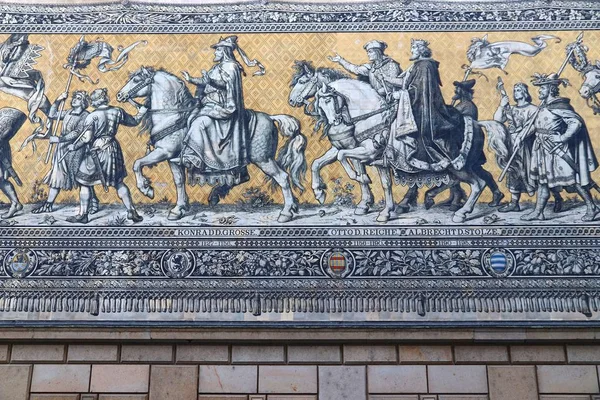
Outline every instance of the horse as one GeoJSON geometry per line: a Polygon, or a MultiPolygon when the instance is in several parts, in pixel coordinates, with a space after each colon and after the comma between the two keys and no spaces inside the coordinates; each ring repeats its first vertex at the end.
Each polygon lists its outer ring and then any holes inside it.
{"type": "Polygon", "coordinates": [[[596,64],[588,64],[581,72],[584,80],[579,91],[581,97],[587,101],[589,106],[593,109],[594,114],[600,113],[600,102],[598,99],[597,95],[600,91],[600,61],[596,61],[596,64]]]}
{"type": "MultiPolygon", "coordinates": [[[[189,208],[189,201],[185,188],[186,181],[185,168],[181,161],[181,154],[184,148],[186,135],[194,135],[200,132],[188,131],[188,118],[191,112],[198,107],[197,101],[191,94],[183,80],[165,70],[148,67],[142,67],[130,75],[129,79],[117,94],[117,101],[122,102],[135,102],[134,98],[144,98],[148,109],[144,118],[142,130],[150,133],[150,142],[154,148],[143,157],[136,160],[133,165],[137,188],[151,200],[154,196],[154,190],[150,182],[143,174],[143,168],[165,161],[169,162],[177,192],[177,203],[168,213],[168,220],[178,220],[184,217],[185,213],[189,208]]],[[[298,202],[293,192],[293,188],[304,192],[303,182],[306,171],[305,147],[307,138],[300,132],[300,122],[294,117],[287,115],[271,115],[261,112],[246,110],[256,115],[256,123],[250,133],[249,148],[249,161],[261,169],[272,183],[277,183],[282,189],[284,200],[283,208],[278,217],[278,221],[283,223],[292,220],[293,214],[298,212],[298,202]],[[288,139],[277,155],[278,133],[288,139]]],[[[227,186],[225,194],[231,188],[227,186]]]]}
{"type": "MultiPolygon", "coordinates": [[[[480,153],[484,149],[471,145],[477,140],[483,140],[483,138],[474,138],[474,134],[480,126],[492,131],[503,130],[504,126],[494,121],[485,121],[480,123],[465,116],[465,131],[460,153],[467,156],[459,155],[456,159],[430,166],[433,171],[440,172],[445,171],[453,178],[459,181],[467,183],[470,187],[471,191],[464,205],[453,214],[452,221],[459,223],[464,222],[468,214],[473,212],[475,204],[486,185],[484,181],[472,167],[480,157],[480,153]]],[[[352,86],[348,86],[342,79],[321,87],[317,92],[315,104],[326,117],[330,129],[339,129],[348,130],[353,128],[352,120],[361,120],[361,115],[368,115],[381,111],[369,109],[359,105],[365,104],[365,97],[378,95],[375,91],[359,90],[352,86]],[[342,117],[345,112],[349,113],[350,119],[342,117]],[[342,125],[341,121],[345,121],[342,125]]],[[[361,162],[373,162],[377,168],[385,195],[385,207],[377,218],[377,222],[386,222],[394,216],[394,206],[390,176],[390,169],[375,159],[386,151],[378,148],[376,152],[367,147],[357,147],[353,149],[341,151],[338,157],[342,165],[349,166],[345,158],[352,158],[361,162]]],[[[399,164],[406,164],[406,160],[401,160],[399,164]]],[[[386,143],[389,147],[391,139],[386,143]]]]}
{"type": "MultiPolygon", "coordinates": [[[[310,99],[314,97],[320,85],[341,79],[351,81],[348,75],[338,70],[327,68],[320,68],[316,70],[309,61],[296,61],[294,67],[295,73],[290,84],[291,88],[288,102],[293,107],[299,107],[304,106],[305,113],[318,119],[315,130],[319,129],[324,123],[323,116],[311,109],[310,99]]],[[[321,176],[321,170],[326,166],[338,161],[339,151],[354,148],[362,143],[351,134],[339,132],[335,129],[324,133],[331,143],[331,147],[319,157],[314,160],[311,166],[312,188],[315,198],[322,205],[326,199],[326,185],[321,176]]],[[[345,166],[345,171],[360,177],[359,182],[361,190],[361,199],[353,211],[357,215],[364,215],[368,213],[374,204],[374,198],[370,186],[371,181],[368,175],[364,164],[355,160],[351,160],[354,170],[345,166]]],[[[382,116],[374,116],[371,122],[378,126],[381,121],[374,121],[382,116]]],[[[375,100],[372,104],[380,104],[380,100],[375,100]]]]}

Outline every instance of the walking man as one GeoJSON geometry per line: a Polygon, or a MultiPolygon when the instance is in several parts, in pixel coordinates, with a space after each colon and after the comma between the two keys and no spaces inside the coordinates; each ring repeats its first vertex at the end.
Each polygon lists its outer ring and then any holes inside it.
{"type": "Polygon", "coordinates": [[[127,174],[120,144],[115,138],[120,125],[129,126],[137,126],[147,109],[139,108],[139,113],[135,116],[130,115],[123,109],[109,105],[108,93],[106,88],[94,90],[90,95],[91,103],[95,109],[86,118],[84,124],[84,131],[79,140],[68,145],[68,151],[75,151],[87,146],[86,154],[80,165],[75,179],[80,185],[80,214],[67,218],[67,222],[78,223],[87,223],[93,186],[101,184],[106,192],[109,187],[114,187],[119,197],[127,209],[127,218],[136,223],[144,220],[134,208],[129,188],[125,184],[123,180],[127,174]]]}
{"type": "Polygon", "coordinates": [[[533,146],[530,174],[538,189],[535,209],[532,213],[522,216],[522,220],[544,220],[543,212],[549,198],[550,190],[554,189],[559,190],[563,187],[574,187],[586,204],[586,212],[582,218],[583,221],[592,221],[598,213],[598,209],[589,190],[594,184],[590,174],[598,167],[598,162],[593,149],[585,123],[581,117],[574,111],[569,99],[559,96],[559,88],[561,84],[565,86],[569,83],[555,74],[546,75],[535,75],[533,84],[539,87],[539,97],[542,103],[534,124],[535,139],[533,146]]]}
{"type": "MultiPolygon", "coordinates": [[[[85,153],[84,147],[80,147],[77,151],[68,152],[67,147],[76,140],[83,131],[85,119],[88,115],[89,97],[85,91],[73,91],[70,110],[63,111],[59,114],[58,110],[59,104],[67,98],[68,93],[62,93],[51,106],[48,117],[56,122],[63,120],[62,130],[60,136],[49,136],[50,143],[56,143],[57,147],[53,155],[51,169],[42,181],[50,187],[47,200],[40,206],[31,210],[35,214],[52,212],[54,203],[61,190],[73,190],[77,185],[75,176],[85,153]]],[[[99,202],[92,187],[92,198],[89,213],[93,214],[98,211],[99,202]]]]}

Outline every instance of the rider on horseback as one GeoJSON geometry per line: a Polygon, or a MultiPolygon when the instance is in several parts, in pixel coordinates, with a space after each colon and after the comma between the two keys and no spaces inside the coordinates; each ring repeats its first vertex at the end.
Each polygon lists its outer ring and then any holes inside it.
{"type": "Polygon", "coordinates": [[[338,63],[346,70],[360,77],[367,78],[372,87],[376,90],[378,94],[389,101],[391,101],[392,86],[386,82],[386,78],[391,79],[398,77],[402,72],[400,65],[390,57],[384,54],[387,45],[384,41],[373,40],[363,45],[366,51],[370,62],[365,64],[359,65],[351,63],[336,53],[335,57],[328,57],[332,61],[338,63]]]}
{"type": "Polygon", "coordinates": [[[193,113],[188,119],[189,131],[184,143],[186,144],[182,152],[183,164],[190,169],[190,183],[202,185],[206,183],[215,186],[209,197],[209,204],[214,205],[229,192],[232,187],[249,180],[247,165],[249,161],[249,133],[242,89],[242,77],[245,73],[243,67],[236,59],[233,52],[237,50],[246,64],[250,66],[258,64],[262,71],[262,65],[256,62],[249,61],[238,45],[236,36],[228,36],[210,47],[215,49],[214,65],[208,72],[204,71],[200,78],[191,77],[187,72],[183,72],[185,79],[198,87],[197,94],[200,98],[201,108],[193,113]]]}
{"type": "MultiPolygon", "coordinates": [[[[451,180],[445,170],[453,160],[459,159],[463,139],[464,121],[462,114],[453,107],[446,105],[440,88],[442,85],[439,73],[439,62],[432,59],[432,52],[427,41],[411,39],[411,59],[413,63],[400,77],[392,79],[386,78],[386,82],[408,93],[416,129],[409,133],[390,138],[386,149],[385,160],[394,170],[397,178],[402,182],[406,181],[411,187],[399,206],[400,211],[407,212],[410,204],[416,204],[417,188],[424,183],[448,184],[451,180]],[[426,172],[418,177],[416,182],[411,178],[406,178],[406,173],[412,174],[426,172]]],[[[398,97],[401,91],[397,91],[393,96],[398,97]]]]}

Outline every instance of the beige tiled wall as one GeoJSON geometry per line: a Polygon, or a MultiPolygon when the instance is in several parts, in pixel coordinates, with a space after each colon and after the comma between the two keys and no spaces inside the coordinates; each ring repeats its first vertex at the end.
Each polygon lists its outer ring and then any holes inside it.
{"type": "Polygon", "coordinates": [[[339,400],[600,400],[599,374],[600,344],[563,342],[499,343],[420,343],[413,341],[405,343],[333,342],[323,344],[277,341],[266,344],[226,343],[137,342],[113,341],[101,343],[88,340],[84,343],[55,342],[49,343],[7,343],[0,345],[0,400],[339,400]]]}

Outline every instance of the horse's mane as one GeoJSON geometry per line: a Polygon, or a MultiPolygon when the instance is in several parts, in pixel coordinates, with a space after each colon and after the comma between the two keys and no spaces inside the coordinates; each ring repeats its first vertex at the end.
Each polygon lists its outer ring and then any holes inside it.
{"type": "Polygon", "coordinates": [[[301,77],[306,74],[306,68],[313,74],[315,73],[315,69],[311,61],[305,60],[295,60],[293,67],[294,71],[295,71],[290,84],[292,87],[296,85],[301,77]]]}
{"type": "Polygon", "coordinates": [[[301,77],[306,74],[307,70],[311,72],[311,74],[320,74],[326,78],[330,82],[335,81],[341,79],[351,79],[350,75],[340,70],[332,68],[325,67],[321,67],[315,68],[312,62],[307,60],[295,60],[293,68],[295,71],[291,81],[290,86],[295,86],[300,78],[301,77]]]}
{"type": "Polygon", "coordinates": [[[320,67],[316,69],[317,74],[320,74],[324,76],[331,82],[342,79],[353,79],[348,74],[340,70],[332,68],[322,67],[320,67]]]}
{"type": "MultiPolygon", "coordinates": [[[[166,70],[164,68],[144,67],[143,66],[129,74],[130,79],[137,75],[143,75],[146,73],[152,74],[161,73],[181,83],[182,84],[178,85],[180,89],[175,92],[176,103],[182,108],[190,107],[195,100],[191,93],[182,79],[166,70]]],[[[147,132],[151,132],[153,127],[152,114],[153,113],[149,112],[142,117],[141,124],[140,134],[147,132]]],[[[146,97],[145,106],[150,107],[152,93],[146,97]]]]}

